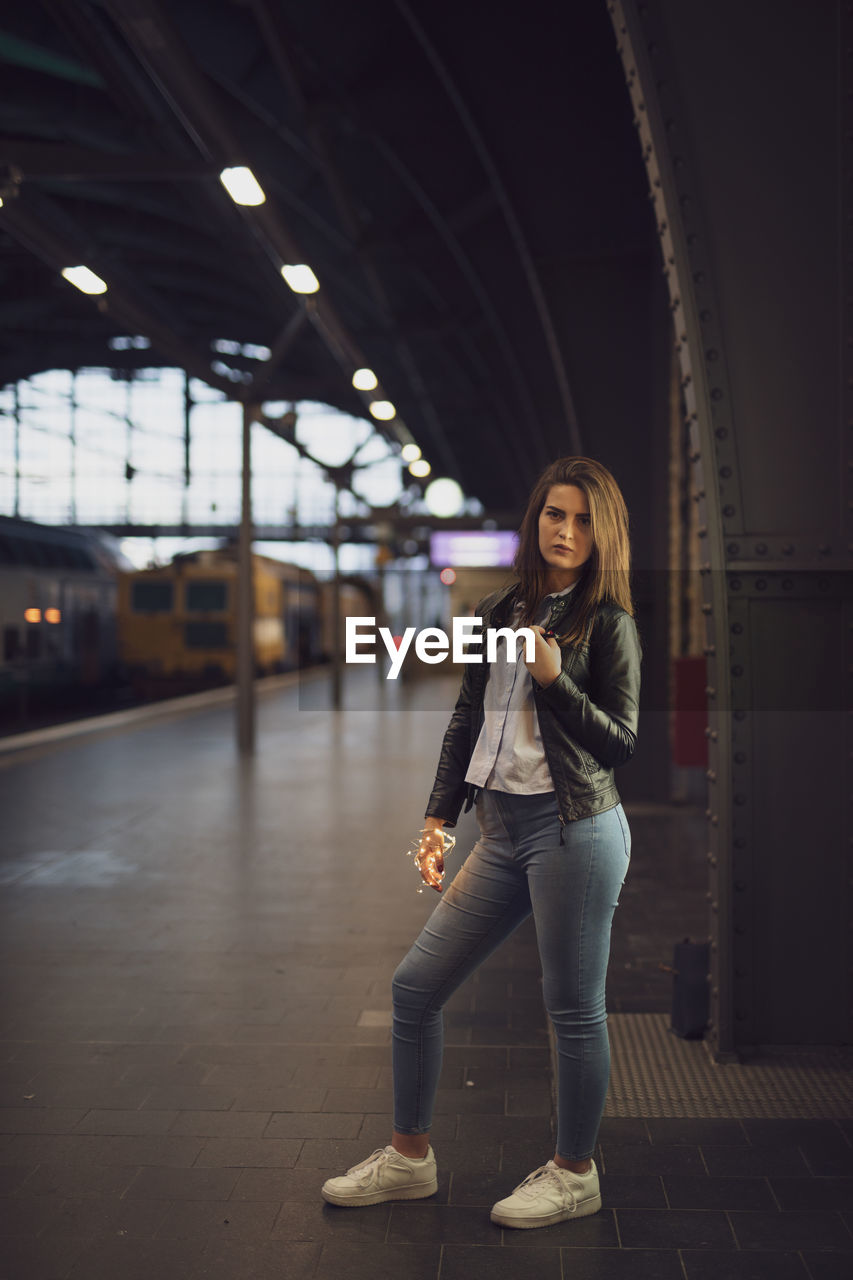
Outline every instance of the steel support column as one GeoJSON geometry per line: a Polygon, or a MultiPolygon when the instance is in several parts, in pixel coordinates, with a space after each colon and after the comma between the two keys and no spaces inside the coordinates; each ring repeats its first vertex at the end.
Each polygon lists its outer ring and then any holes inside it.
{"type": "Polygon", "coordinates": [[[243,404],[242,420],[241,521],[239,531],[237,587],[237,732],[239,753],[244,756],[253,755],[255,750],[255,718],[253,636],[254,602],[254,584],[252,567],[251,432],[254,419],[254,406],[243,404]]]}
{"type": "Polygon", "coordinates": [[[681,0],[616,0],[608,5],[629,89],[655,210],[674,323],[698,514],[707,671],[709,927],[712,948],[709,1041],[718,1061],[768,1045],[847,1043],[853,1038],[851,987],[851,814],[853,623],[853,446],[850,253],[851,111],[849,49],[853,9],[849,1],[805,6],[795,0],[719,0],[701,13],[681,0]]]}

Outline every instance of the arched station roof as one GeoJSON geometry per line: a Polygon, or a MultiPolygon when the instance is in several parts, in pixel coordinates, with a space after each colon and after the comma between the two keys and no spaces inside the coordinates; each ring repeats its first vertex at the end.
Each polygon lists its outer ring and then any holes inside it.
{"type": "Polygon", "coordinates": [[[590,451],[589,421],[608,372],[601,346],[625,341],[620,312],[643,311],[650,273],[661,272],[643,165],[611,22],[604,0],[479,5],[440,0],[169,0],[36,0],[4,9],[0,30],[3,87],[0,123],[0,384],[53,367],[180,365],[235,394],[264,400],[319,399],[352,413],[367,414],[366,402],[349,384],[353,367],[372,366],[400,418],[382,429],[416,439],[437,474],[450,474],[490,509],[510,508],[546,461],[562,453],[590,451]],[[230,165],[249,165],[268,197],[262,206],[241,209],[231,202],[217,175],[230,165]],[[80,295],[58,273],[71,263],[86,263],[110,285],[100,300],[80,295]],[[321,288],[308,302],[290,292],[278,271],[289,260],[311,264],[321,288]],[[267,362],[211,350],[219,339],[271,349],[267,362]],[[112,350],[115,335],[147,335],[150,349],[112,350]]]}

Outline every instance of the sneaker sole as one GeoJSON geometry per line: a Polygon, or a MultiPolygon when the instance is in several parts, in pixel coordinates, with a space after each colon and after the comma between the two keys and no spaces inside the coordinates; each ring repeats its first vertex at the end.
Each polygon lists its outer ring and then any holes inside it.
{"type": "Polygon", "coordinates": [[[510,1213],[499,1213],[492,1209],[490,1216],[491,1221],[499,1225],[512,1228],[527,1229],[554,1225],[562,1221],[570,1220],[596,1213],[601,1209],[602,1203],[600,1194],[583,1201],[574,1212],[564,1210],[551,1215],[527,1218],[514,1216],[510,1213]]]}
{"type": "Polygon", "coordinates": [[[377,1191],[360,1196],[345,1196],[332,1192],[328,1192],[323,1186],[321,1193],[324,1199],[329,1203],[342,1207],[363,1207],[388,1201],[403,1200],[414,1200],[428,1197],[437,1193],[437,1177],[432,1182],[386,1191],[377,1191]]]}

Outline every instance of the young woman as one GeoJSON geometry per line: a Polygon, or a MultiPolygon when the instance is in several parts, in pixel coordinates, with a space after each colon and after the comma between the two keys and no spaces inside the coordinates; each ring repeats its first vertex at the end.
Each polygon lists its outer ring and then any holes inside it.
{"type": "Polygon", "coordinates": [[[536,483],[523,518],[514,566],[519,581],[483,599],[475,610],[485,629],[530,627],[535,636],[535,655],[528,660],[520,636],[518,662],[507,650],[509,636],[501,638],[495,663],[467,663],[457,703],[445,734],[418,855],[422,879],[441,893],[444,867],[442,828],[455,826],[461,807],[475,805],[481,835],[394,975],[392,1045],[395,1119],[391,1142],[321,1189],[327,1202],[350,1206],[426,1197],[437,1190],[436,1165],[429,1135],[443,1052],[443,1005],[459,986],[532,911],[542,966],[544,1001],[554,1027],[558,1051],[558,1122],[555,1154],[491,1209],[491,1219],[502,1226],[532,1228],[594,1213],[602,1204],[593,1154],[611,1072],[604,991],[612,920],[630,862],[631,837],[612,771],[632,757],[636,742],[642,652],[631,601],[628,514],[617,482],[603,465],[588,457],[567,457],[551,464],[536,483]]]}

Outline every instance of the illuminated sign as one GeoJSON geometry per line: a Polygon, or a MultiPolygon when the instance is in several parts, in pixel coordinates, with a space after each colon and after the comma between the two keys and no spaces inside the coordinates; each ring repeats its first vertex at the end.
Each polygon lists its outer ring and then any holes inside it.
{"type": "Polygon", "coordinates": [[[516,551],[517,535],[511,530],[464,530],[450,531],[440,530],[430,534],[430,560],[435,567],[497,567],[510,566],[516,551]]]}

